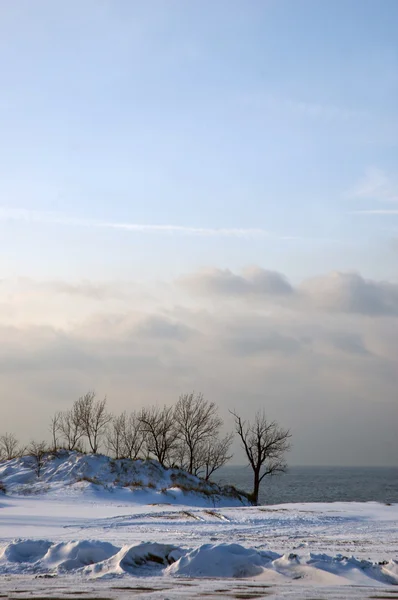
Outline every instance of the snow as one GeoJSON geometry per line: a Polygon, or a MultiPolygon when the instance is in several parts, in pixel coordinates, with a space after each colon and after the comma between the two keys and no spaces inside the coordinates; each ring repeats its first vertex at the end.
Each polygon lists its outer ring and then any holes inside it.
{"type": "Polygon", "coordinates": [[[239,506],[248,503],[246,497],[227,487],[221,487],[214,483],[204,481],[179,469],[165,469],[155,460],[114,460],[104,455],[87,455],[74,452],[61,451],[56,455],[47,455],[39,478],[34,471],[35,462],[33,458],[28,456],[0,463],[0,481],[6,488],[7,494],[27,495],[46,494],[56,497],[90,495],[94,498],[108,499],[111,494],[113,501],[152,503],[188,504],[192,506],[239,506]]]}
{"type": "Polygon", "coordinates": [[[7,597],[22,586],[29,596],[71,597],[74,591],[107,598],[142,597],[152,598],[241,597],[354,599],[376,597],[392,597],[398,583],[398,506],[373,503],[290,504],[258,507],[235,505],[226,506],[227,498],[216,495],[217,504],[202,495],[172,487],[173,480],[156,466],[139,466],[156,474],[155,487],[132,490],[114,484],[105,456],[94,462],[75,458],[52,464],[39,483],[32,479],[29,466],[24,463],[1,466],[0,478],[6,481],[8,494],[0,496],[0,594],[7,597]],[[77,480],[83,467],[95,472],[100,484],[77,480]],[[167,494],[159,490],[166,480],[170,482],[167,494]]]}
{"type": "Polygon", "coordinates": [[[181,557],[178,561],[170,566],[166,571],[169,575],[174,575],[192,577],[208,577],[219,578],[223,577],[232,578],[237,577],[241,578],[259,575],[263,572],[263,567],[266,563],[265,555],[251,548],[245,548],[238,544],[205,544],[181,557]]]}

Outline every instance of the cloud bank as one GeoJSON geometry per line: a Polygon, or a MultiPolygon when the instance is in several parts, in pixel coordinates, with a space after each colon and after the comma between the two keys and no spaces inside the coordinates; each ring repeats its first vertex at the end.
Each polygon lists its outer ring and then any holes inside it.
{"type": "MultiPolygon", "coordinates": [[[[330,273],[294,285],[282,274],[258,267],[251,267],[239,273],[214,268],[189,274],[168,286],[168,293],[163,297],[164,284],[159,287],[156,302],[146,303],[135,297],[135,287],[108,282],[36,282],[28,280],[1,283],[3,303],[0,324],[0,386],[7,401],[2,407],[2,422],[4,430],[13,430],[25,439],[47,436],[48,415],[69,406],[74,399],[90,388],[108,396],[110,408],[116,412],[150,403],[172,403],[184,391],[199,390],[220,405],[226,427],[230,426],[228,408],[240,409],[248,416],[262,406],[269,415],[293,430],[294,449],[290,458],[292,463],[355,464],[393,464],[398,451],[396,431],[398,375],[398,287],[396,283],[370,280],[356,273],[330,273]],[[58,307],[62,298],[62,309],[70,318],[62,319],[58,307]],[[114,289],[113,295],[96,291],[114,289]]],[[[236,462],[243,460],[236,446],[236,462]]]]}
{"type": "Polygon", "coordinates": [[[398,284],[390,282],[369,280],[356,273],[335,272],[303,281],[300,285],[294,287],[283,274],[263,269],[258,266],[245,270],[239,275],[227,270],[213,269],[200,271],[180,279],[179,283],[191,293],[199,293],[204,295],[231,298],[242,297],[257,297],[267,302],[271,296],[283,296],[288,298],[291,307],[306,309],[314,308],[329,312],[335,312],[373,316],[398,316],[398,284]]]}

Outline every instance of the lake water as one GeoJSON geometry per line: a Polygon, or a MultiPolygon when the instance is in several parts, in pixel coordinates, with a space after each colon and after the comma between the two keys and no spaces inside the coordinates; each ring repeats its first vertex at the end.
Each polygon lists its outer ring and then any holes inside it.
{"type": "MultiPolygon", "coordinates": [[[[291,467],[286,474],[265,478],[262,483],[259,500],[261,504],[271,504],[301,502],[367,501],[376,501],[388,503],[398,503],[398,467],[291,467]]],[[[252,491],[252,471],[248,467],[232,466],[226,466],[214,474],[214,480],[223,484],[231,484],[245,491],[252,491]]]]}

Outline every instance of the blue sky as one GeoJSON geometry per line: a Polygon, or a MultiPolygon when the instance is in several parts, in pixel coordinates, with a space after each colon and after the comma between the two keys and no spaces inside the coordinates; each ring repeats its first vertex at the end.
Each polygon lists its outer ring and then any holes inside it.
{"type": "MultiPolygon", "coordinates": [[[[170,283],[203,267],[240,273],[248,264],[283,273],[297,287],[306,279],[334,272],[359,272],[364,279],[397,283],[398,245],[398,3],[394,0],[250,0],[184,1],[72,0],[68,2],[5,0],[0,4],[0,66],[2,90],[0,97],[0,212],[1,274],[6,281],[25,277],[35,281],[138,281],[170,283]]],[[[5,323],[29,320],[36,326],[60,326],[59,314],[51,321],[30,306],[18,305],[8,291],[5,323]]],[[[181,293],[163,288],[159,295],[175,306],[183,303],[181,293]]],[[[88,312],[68,304],[75,323],[88,312]]],[[[55,305],[50,293],[34,302],[55,305]]]]}
{"type": "MultiPolygon", "coordinates": [[[[261,2],[102,2],[38,3],[2,2],[0,55],[3,86],[0,108],[1,139],[1,205],[97,221],[211,228],[260,228],[278,235],[303,238],[295,244],[258,240],[255,244],[234,240],[229,251],[232,260],[256,261],[256,253],[282,254],[285,267],[293,250],[306,258],[309,250],[303,240],[314,240],[319,253],[325,250],[325,267],[330,268],[327,257],[332,255],[341,267],[362,268],[354,242],[363,243],[361,254],[377,239],[377,254],[390,252],[379,242],[396,235],[398,217],[352,215],[355,210],[396,208],[371,190],[368,197],[355,197],[354,191],[373,169],[383,172],[398,196],[397,167],[397,127],[398,55],[396,36],[398,9],[396,1],[341,1],[333,2],[272,0],[261,2]]],[[[38,234],[55,238],[52,247],[70,240],[83,247],[88,233],[35,224],[23,236],[22,250],[38,234]]],[[[150,239],[150,246],[174,255],[163,235],[150,239]]],[[[196,259],[203,250],[202,240],[182,240],[196,259]]],[[[211,257],[216,251],[223,262],[229,259],[211,242],[211,257]]],[[[120,234],[114,231],[108,243],[117,245],[120,234]]],[[[94,232],[92,241],[100,241],[104,232],[94,232]]],[[[7,237],[8,222],[0,225],[7,237]]],[[[314,270],[323,268],[318,257],[314,270]]],[[[127,243],[135,251],[134,239],[127,243]]]]}

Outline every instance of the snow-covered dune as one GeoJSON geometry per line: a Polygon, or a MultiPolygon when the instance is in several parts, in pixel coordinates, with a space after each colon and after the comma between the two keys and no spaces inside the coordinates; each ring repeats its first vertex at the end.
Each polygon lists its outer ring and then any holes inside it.
{"type": "Polygon", "coordinates": [[[87,455],[74,452],[60,451],[55,454],[48,454],[45,458],[38,477],[35,468],[35,458],[27,456],[0,463],[0,481],[7,495],[32,495],[49,494],[53,497],[59,496],[63,497],[74,495],[91,497],[112,496],[114,500],[137,503],[153,503],[188,504],[194,506],[236,506],[248,504],[246,496],[231,487],[221,487],[214,483],[204,481],[179,469],[165,469],[156,460],[130,460],[124,459],[114,460],[104,455],[87,455]]]}

